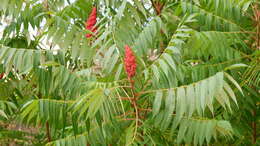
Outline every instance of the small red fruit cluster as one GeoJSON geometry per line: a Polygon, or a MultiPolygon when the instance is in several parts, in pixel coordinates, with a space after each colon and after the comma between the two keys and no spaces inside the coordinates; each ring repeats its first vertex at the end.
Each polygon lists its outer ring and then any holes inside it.
{"type": "Polygon", "coordinates": [[[125,68],[128,78],[131,78],[135,75],[136,71],[136,62],[134,54],[130,47],[127,45],[125,47],[125,59],[124,57],[125,68]]]}
{"type": "Polygon", "coordinates": [[[0,75],[0,79],[2,79],[4,75],[4,73],[1,73],[0,75]]]}
{"type": "MultiPolygon", "coordinates": [[[[133,52],[129,46],[127,44],[125,47],[125,56],[124,60],[125,68],[128,78],[131,79],[134,75],[135,77],[136,71],[136,60],[133,52]]],[[[87,20],[85,24],[85,28],[93,33],[87,33],[86,36],[87,38],[91,38],[96,31],[98,29],[95,27],[97,20],[96,21],[97,15],[97,11],[96,7],[93,7],[92,11],[87,20]]]]}
{"type": "MultiPolygon", "coordinates": [[[[97,11],[96,7],[93,7],[92,11],[87,20],[85,24],[85,28],[93,33],[95,33],[97,29],[95,26],[96,22],[97,22],[96,17],[97,19],[97,11]]],[[[91,38],[93,34],[89,33],[87,33],[86,36],[87,38],[91,38]]]]}

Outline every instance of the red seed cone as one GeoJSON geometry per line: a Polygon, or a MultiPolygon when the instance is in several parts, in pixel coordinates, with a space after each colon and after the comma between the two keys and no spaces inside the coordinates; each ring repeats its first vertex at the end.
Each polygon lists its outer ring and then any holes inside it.
{"type": "Polygon", "coordinates": [[[4,75],[4,73],[1,73],[0,75],[0,79],[2,79],[4,75]]]}
{"type": "MultiPolygon", "coordinates": [[[[92,11],[87,20],[85,24],[85,28],[93,33],[96,32],[97,28],[95,27],[94,27],[97,21],[96,19],[97,17],[97,11],[96,7],[93,7],[92,11]]],[[[87,34],[86,35],[87,39],[88,38],[92,37],[92,35],[93,34],[89,33],[87,34]]]]}
{"type": "Polygon", "coordinates": [[[127,45],[125,47],[125,59],[124,57],[125,68],[128,78],[131,78],[135,75],[136,71],[136,62],[134,54],[130,47],[127,45]]]}

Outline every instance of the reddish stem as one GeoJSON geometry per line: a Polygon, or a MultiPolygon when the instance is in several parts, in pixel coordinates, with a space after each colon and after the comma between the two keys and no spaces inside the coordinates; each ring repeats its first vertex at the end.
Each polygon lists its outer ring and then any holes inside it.
{"type": "Polygon", "coordinates": [[[252,113],[254,120],[252,123],[252,143],[255,144],[256,144],[257,135],[257,131],[256,128],[257,130],[257,125],[255,120],[256,116],[256,110],[253,110],[252,113]]]}
{"type": "Polygon", "coordinates": [[[50,123],[46,122],[46,135],[47,133],[48,142],[51,142],[51,138],[50,131],[49,124],[50,123]]]}

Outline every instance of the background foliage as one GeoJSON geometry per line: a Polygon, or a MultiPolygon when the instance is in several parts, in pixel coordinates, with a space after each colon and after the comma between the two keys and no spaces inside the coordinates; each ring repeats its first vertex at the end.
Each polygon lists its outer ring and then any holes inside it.
{"type": "Polygon", "coordinates": [[[0,140],[1,144],[34,145],[62,145],[66,146],[87,145],[178,145],[182,144],[203,145],[260,145],[259,133],[260,75],[260,6],[259,0],[146,0],[142,1],[134,0],[128,1],[122,0],[1,0],[0,11],[0,27],[3,31],[0,41],[0,72],[5,74],[0,80],[0,140]],[[137,72],[134,78],[135,85],[132,89],[124,69],[124,45],[129,45],[135,53],[137,61],[137,72]],[[90,32],[85,29],[85,22],[94,6],[97,7],[97,34],[89,39],[84,36],[90,32]]]}

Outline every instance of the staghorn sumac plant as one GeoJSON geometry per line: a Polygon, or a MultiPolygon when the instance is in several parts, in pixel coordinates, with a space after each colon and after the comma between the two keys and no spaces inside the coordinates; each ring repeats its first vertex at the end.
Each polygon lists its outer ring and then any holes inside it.
{"type": "Polygon", "coordinates": [[[251,145],[260,145],[258,129],[260,76],[259,72],[260,38],[260,6],[258,0],[196,0],[191,1],[185,0],[174,1],[164,0],[58,0],[1,0],[0,13],[0,113],[0,145],[94,146],[167,145],[234,145],[238,146],[251,145]],[[22,37],[26,42],[14,41],[22,37]],[[12,45],[8,45],[11,39],[12,45]]]}

